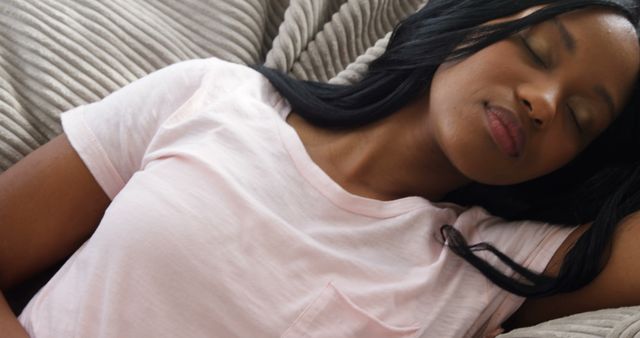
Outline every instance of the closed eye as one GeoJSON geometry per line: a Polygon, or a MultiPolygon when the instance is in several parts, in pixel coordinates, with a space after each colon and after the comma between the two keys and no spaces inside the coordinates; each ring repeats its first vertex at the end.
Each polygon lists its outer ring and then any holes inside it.
{"type": "Polygon", "coordinates": [[[583,134],[584,131],[583,130],[579,123],[574,110],[570,107],[572,106],[567,105],[568,109],[573,120],[580,134],[583,134]]]}
{"type": "Polygon", "coordinates": [[[536,63],[541,66],[545,68],[547,68],[547,66],[543,59],[531,48],[531,46],[523,35],[519,34],[518,36],[523,46],[526,50],[527,52],[534,61],[536,63]]]}

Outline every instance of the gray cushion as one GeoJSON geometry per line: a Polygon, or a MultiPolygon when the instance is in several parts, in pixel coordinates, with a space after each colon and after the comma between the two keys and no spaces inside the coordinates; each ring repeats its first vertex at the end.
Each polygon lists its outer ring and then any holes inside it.
{"type": "Polygon", "coordinates": [[[592,338],[596,337],[617,338],[640,338],[640,306],[633,307],[625,307],[614,309],[607,309],[596,311],[582,313],[549,321],[527,328],[517,329],[505,334],[499,335],[498,338],[592,338]]]}
{"type": "MultiPolygon", "coordinates": [[[[79,105],[98,100],[122,86],[155,70],[182,60],[214,56],[242,64],[265,63],[303,79],[328,81],[370,49],[369,56],[381,52],[381,47],[371,48],[389,32],[398,21],[416,10],[425,0],[256,0],[234,1],[206,0],[109,0],[2,0],[0,4],[0,172],[62,131],[59,120],[60,113],[79,105]]],[[[343,76],[343,81],[354,81],[370,58],[363,58],[343,76]]]]}

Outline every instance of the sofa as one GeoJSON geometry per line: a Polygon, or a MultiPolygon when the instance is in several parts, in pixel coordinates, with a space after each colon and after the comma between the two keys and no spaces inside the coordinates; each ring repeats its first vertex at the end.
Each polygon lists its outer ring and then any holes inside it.
{"type": "MultiPolygon", "coordinates": [[[[59,114],[76,106],[96,101],[132,81],[165,66],[183,60],[213,56],[241,64],[263,63],[303,79],[344,84],[358,81],[370,62],[384,51],[393,26],[400,20],[420,8],[425,0],[83,0],[1,0],[0,5],[0,173],[35,149],[62,132],[59,114]]],[[[583,313],[504,333],[500,338],[531,337],[640,337],[640,306],[583,313]]],[[[29,299],[56,271],[57,265],[14,290],[9,291],[7,297],[15,311],[19,312],[29,299]]]]}

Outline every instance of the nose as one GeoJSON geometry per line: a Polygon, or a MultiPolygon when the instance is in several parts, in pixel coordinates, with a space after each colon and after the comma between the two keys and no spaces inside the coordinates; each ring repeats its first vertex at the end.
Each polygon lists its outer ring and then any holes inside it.
{"type": "Polygon", "coordinates": [[[530,82],[521,84],[517,89],[516,94],[521,104],[525,106],[529,117],[537,128],[545,128],[553,122],[558,110],[561,94],[560,85],[551,81],[540,81],[538,82],[530,82]]]}

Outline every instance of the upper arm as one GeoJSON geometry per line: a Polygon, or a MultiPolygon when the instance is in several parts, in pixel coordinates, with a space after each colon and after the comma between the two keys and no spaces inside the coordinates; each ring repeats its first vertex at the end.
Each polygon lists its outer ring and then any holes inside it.
{"type": "Polygon", "coordinates": [[[224,62],[207,59],[197,59],[177,63],[153,72],[128,84],[99,101],[78,107],[61,114],[61,122],[65,132],[29,155],[0,175],[0,289],[5,289],[54,264],[70,254],[89,237],[96,227],[110,201],[120,191],[135,172],[143,169],[144,157],[163,122],[182,108],[199,108],[198,94],[204,78],[212,68],[226,69],[224,62]]]}
{"type": "MultiPolygon", "coordinates": [[[[538,299],[527,299],[523,305],[507,322],[510,328],[529,326],[545,321],[577,313],[607,308],[637,305],[640,304],[640,245],[640,211],[625,218],[616,229],[612,240],[610,254],[602,271],[594,280],[584,287],[575,291],[538,299]]],[[[568,250],[588,227],[588,224],[580,227],[567,239],[556,253],[545,271],[546,274],[555,275],[563,258],[568,250]]]]}
{"type": "Polygon", "coordinates": [[[0,289],[5,289],[54,264],[77,249],[94,231],[110,201],[68,141],[64,133],[34,151],[0,175],[0,289]]]}
{"type": "Polygon", "coordinates": [[[143,169],[144,157],[164,121],[184,107],[190,107],[189,103],[194,98],[212,64],[224,67],[222,61],[215,63],[207,59],[197,59],[177,63],[156,71],[130,83],[97,102],[77,107],[60,115],[64,133],[30,154],[0,176],[0,289],[5,289],[54,264],[71,253],[88,238],[96,227],[109,203],[126,184],[135,172],[143,169]]]}
{"type": "Polygon", "coordinates": [[[76,107],[60,115],[62,127],[71,143],[81,156],[85,163],[108,196],[114,198],[136,172],[144,168],[146,156],[153,152],[154,140],[158,135],[166,121],[173,116],[181,116],[183,110],[196,109],[203,109],[199,100],[205,94],[201,89],[204,78],[208,73],[212,63],[209,59],[195,59],[174,64],[155,71],[124,86],[96,102],[76,107]]]}

